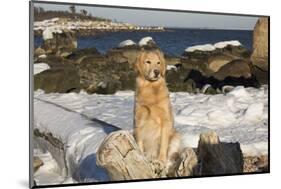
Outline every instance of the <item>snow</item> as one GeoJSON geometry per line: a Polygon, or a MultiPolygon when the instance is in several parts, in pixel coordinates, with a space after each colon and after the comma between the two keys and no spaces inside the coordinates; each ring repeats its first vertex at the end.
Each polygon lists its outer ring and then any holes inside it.
{"type": "Polygon", "coordinates": [[[47,55],[45,54],[41,54],[43,55],[40,55],[37,57],[42,58],[47,58],[47,55]]]}
{"type": "Polygon", "coordinates": [[[34,65],[34,75],[35,75],[46,70],[50,69],[50,66],[48,64],[44,63],[37,63],[35,64],[34,65]]]}
{"type": "Polygon", "coordinates": [[[186,48],[185,51],[188,52],[193,52],[197,50],[202,51],[214,51],[215,49],[216,48],[212,45],[210,44],[206,44],[204,45],[198,45],[186,48]]]}
{"type": "Polygon", "coordinates": [[[236,46],[242,46],[240,42],[236,40],[232,40],[230,41],[224,41],[216,43],[214,45],[215,48],[220,48],[218,49],[224,48],[229,45],[236,46]]]}
{"type": "Polygon", "coordinates": [[[54,158],[53,158],[49,152],[44,152],[38,149],[35,149],[34,152],[34,156],[36,156],[40,158],[44,163],[34,174],[34,177],[37,185],[56,184],[61,183],[59,184],[70,183],[76,183],[74,182],[76,181],[71,178],[65,179],[67,178],[63,177],[60,169],[57,163],[54,158]]]}
{"type": "Polygon", "coordinates": [[[45,31],[44,29],[42,35],[43,35],[43,39],[45,40],[52,39],[53,37],[53,33],[62,33],[62,30],[60,28],[56,27],[46,27],[45,31]]]}
{"type": "MultiPolygon", "coordinates": [[[[34,102],[34,128],[38,129],[42,133],[52,133],[53,136],[63,142],[64,145],[65,167],[60,167],[61,170],[67,170],[63,182],[76,174],[75,180],[81,182],[91,181],[91,182],[108,180],[105,170],[99,167],[95,164],[96,152],[100,144],[107,135],[109,133],[118,129],[102,122],[90,119],[86,116],[79,114],[79,113],[45,100],[35,97],[34,102]]],[[[71,99],[75,100],[75,96],[71,94],[62,98],[66,99],[71,99]]],[[[44,184],[53,184],[52,180],[44,184]]],[[[35,179],[42,178],[35,174],[35,179]]],[[[58,159],[61,157],[52,157],[58,159]]]]}
{"type": "Polygon", "coordinates": [[[165,69],[170,70],[175,69],[173,70],[177,71],[177,67],[174,65],[167,65],[167,68],[165,69]]]}
{"type": "Polygon", "coordinates": [[[153,42],[154,44],[154,41],[152,37],[148,36],[147,37],[143,37],[139,42],[139,46],[144,46],[148,44],[149,42],[153,42]]]}
{"type": "Polygon", "coordinates": [[[198,45],[192,46],[185,49],[185,52],[193,52],[197,50],[202,51],[213,51],[217,49],[220,49],[224,48],[228,45],[237,46],[242,46],[242,45],[239,41],[235,40],[230,40],[232,41],[226,41],[218,42],[214,44],[210,44],[198,45]]]}
{"type": "MultiPolygon", "coordinates": [[[[35,127],[43,131],[48,130],[54,133],[60,133],[61,140],[65,141],[68,147],[66,152],[67,162],[72,162],[76,167],[70,164],[71,170],[76,170],[76,174],[80,175],[79,182],[88,181],[99,181],[108,179],[105,171],[95,165],[95,153],[99,145],[109,132],[104,125],[94,122],[90,119],[97,119],[116,126],[125,130],[133,131],[133,123],[134,91],[120,91],[113,95],[109,95],[87,94],[86,92],[62,94],[56,93],[45,94],[42,90],[37,90],[34,95],[35,120],[35,127]]],[[[183,136],[182,146],[197,147],[200,133],[213,130],[217,132],[222,142],[239,142],[244,155],[260,155],[268,153],[268,86],[264,85],[258,89],[254,88],[245,88],[241,86],[233,88],[231,92],[224,94],[209,95],[203,94],[191,94],[184,92],[169,93],[174,113],[175,127],[183,136]]]]}
{"type": "Polygon", "coordinates": [[[128,39],[128,40],[123,41],[119,43],[118,47],[122,48],[123,47],[135,45],[137,44],[133,41],[128,39]]]}

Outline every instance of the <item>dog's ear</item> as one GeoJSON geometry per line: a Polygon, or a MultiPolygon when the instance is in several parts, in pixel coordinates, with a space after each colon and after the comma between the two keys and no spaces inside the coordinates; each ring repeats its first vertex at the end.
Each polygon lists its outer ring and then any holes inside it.
{"type": "Polygon", "coordinates": [[[164,78],[166,71],[166,65],[164,55],[160,50],[156,50],[156,54],[157,54],[159,58],[161,63],[161,68],[160,66],[161,72],[161,74],[164,78]]]}

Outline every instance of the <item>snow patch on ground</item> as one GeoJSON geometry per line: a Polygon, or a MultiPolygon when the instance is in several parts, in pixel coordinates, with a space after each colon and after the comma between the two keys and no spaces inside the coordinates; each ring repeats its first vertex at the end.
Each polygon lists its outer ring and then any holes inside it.
{"type": "MultiPolygon", "coordinates": [[[[197,146],[199,134],[206,131],[215,130],[219,135],[222,141],[229,142],[241,142],[243,154],[262,154],[267,153],[268,129],[268,87],[263,85],[260,89],[250,88],[246,88],[239,86],[226,94],[209,95],[201,94],[191,94],[184,92],[170,93],[171,102],[174,110],[175,128],[184,135],[184,141],[188,146],[195,147],[197,146]],[[261,142],[265,146],[260,146],[253,148],[247,147],[261,142]]],[[[55,93],[49,94],[45,94],[41,91],[36,91],[34,96],[61,105],[75,111],[86,115],[90,117],[99,119],[123,129],[133,131],[133,125],[134,91],[122,91],[112,95],[102,95],[94,94],[90,95],[84,92],[77,93],[61,94],[55,93]]]]}
{"type": "Polygon", "coordinates": [[[34,65],[34,75],[35,75],[46,70],[50,69],[50,66],[48,64],[44,63],[37,63],[35,64],[34,65]]]}
{"type": "Polygon", "coordinates": [[[37,185],[56,184],[76,183],[76,181],[71,178],[72,177],[66,178],[63,176],[62,175],[61,171],[57,163],[50,153],[46,151],[47,152],[44,152],[38,149],[34,149],[34,156],[36,156],[40,158],[44,163],[34,174],[34,178],[36,182],[37,185]]]}
{"type": "MultiPolygon", "coordinates": [[[[103,140],[113,129],[92,120],[97,119],[116,126],[125,130],[133,131],[133,121],[134,91],[120,91],[113,95],[109,95],[87,94],[86,92],[62,94],[56,93],[45,94],[43,90],[39,90],[34,92],[34,126],[41,131],[50,131],[53,133],[59,133],[58,138],[64,142],[66,149],[66,159],[69,168],[74,175],[79,175],[79,178],[73,178],[68,175],[63,177],[60,173],[58,166],[49,153],[35,152],[35,155],[40,157],[44,163],[34,175],[37,183],[48,184],[54,184],[70,182],[86,182],[107,181],[108,177],[104,169],[100,168],[94,163],[96,160],[95,154],[100,144],[103,140]]],[[[171,93],[170,96],[174,112],[175,123],[175,127],[183,136],[182,146],[197,147],[200,133],[215,130],[223,142],[239,142],[244,155],[260,155],[268,153],[268,86],[265,85],[258,89],[252,88],[236,87],[230,92],[226,94],[209,95],[201,94],[191,94],[184,92],[171,93]]]]}

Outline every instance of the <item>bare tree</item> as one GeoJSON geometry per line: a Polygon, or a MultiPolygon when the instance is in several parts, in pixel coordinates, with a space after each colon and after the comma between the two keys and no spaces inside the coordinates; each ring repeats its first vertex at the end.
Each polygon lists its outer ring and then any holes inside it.
{"type": "Polygon", "coordinates": [[[39,12],[41,13],[45,12],[44,8],[40,7],[39,8],[39,12]]]}
{"type": "Polygon", "coordinates": [[[82,15],[87,16],[88,12],[84,9],[81,9],[80,11],[82,15]]]}
{"type": "Polygon", "coordinates": [[[74,14],[76,13],[76,9],[74,5],[71,5],[69,8],[71,13],[74,14]]]}

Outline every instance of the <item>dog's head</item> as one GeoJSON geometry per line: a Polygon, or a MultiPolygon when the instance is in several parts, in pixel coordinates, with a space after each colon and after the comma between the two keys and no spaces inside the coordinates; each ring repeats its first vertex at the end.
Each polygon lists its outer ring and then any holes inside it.
{"type": "Polygon", "coordinates": [[[153,82],[165,77],[166,67],[164,57],[162,53],[158,50],[141,50],[139,56],[138,54],[137,60],[135,66],[136,71],[138,75],[146,80],[153,82]]]}

